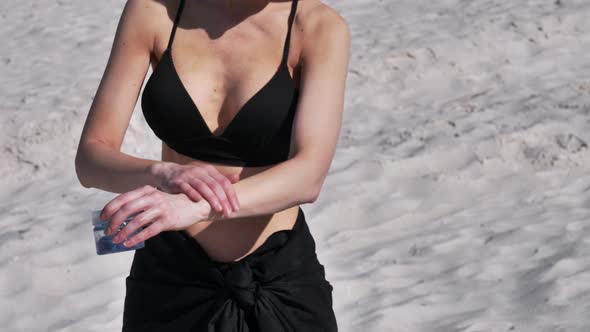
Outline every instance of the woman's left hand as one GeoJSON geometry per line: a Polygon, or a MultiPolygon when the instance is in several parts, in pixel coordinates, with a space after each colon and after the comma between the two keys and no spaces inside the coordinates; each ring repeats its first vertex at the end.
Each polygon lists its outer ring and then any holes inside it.
{"type": "Polygon", "coordinates": [[[141,227],[147,227],[123,243],[127,247],[131,247],[154,236],[163,231],[172,230],[182,230],[199,221],[206,220],[211,212],[205,205],[206,201],[194,202],[184,194],[170,194],[163,192],[152,186],[146,185],[119,195],[105,205],[100,216],[102,220],[112,219],[105,234],[111,236],[128,217],[137,213],[121,230],[113,239],[114,244],[119,242],[141,227]]]}

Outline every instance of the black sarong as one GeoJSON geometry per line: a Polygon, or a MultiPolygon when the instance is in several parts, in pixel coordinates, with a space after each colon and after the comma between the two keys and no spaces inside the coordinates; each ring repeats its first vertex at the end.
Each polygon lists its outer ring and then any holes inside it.
{"type": "Polygon", "coordinates": [[[315,242],[309,230],[303,211],[300,207],[293,230],[281,230],[270,235],[266,241],[254,251],[238,261],[232,262],[219,262],[212,260],[196,240],[183,231],[165,231],[145,241],[145,247],[135,251],[129,275],[126,279],[126,292],[123,317],[123,332],[254,332],[279,332],[286,331],[309,332],[317,331],[328,332],[337,331],[337,325],[332,306],[332,285],[325,279],[324,266],[317,260],[315,242]]]}

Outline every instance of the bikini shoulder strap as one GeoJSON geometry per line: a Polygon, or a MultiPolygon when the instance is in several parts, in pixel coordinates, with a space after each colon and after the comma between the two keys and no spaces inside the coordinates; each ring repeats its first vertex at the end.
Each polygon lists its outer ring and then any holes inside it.
{"type": "Polygon", "coordinates": [[[290,14],[288,20],[288,30],[287,35],[285,39],[285,43],[283,49],[283,51],[282,64],[286,64],[288,59],[289,50],[291,33],[293,23],[297,8],[297,0],[292,0],[292,2],[290,14]]]}
{"type": "Polygon", "coordinates": [[[184,6],[185,0],[180,0],[180,3],[177,11],[172,29],[170,35],[168,44],[167,49],[170,50],[173,42],[176,31],[182,12],[184,6]]]}

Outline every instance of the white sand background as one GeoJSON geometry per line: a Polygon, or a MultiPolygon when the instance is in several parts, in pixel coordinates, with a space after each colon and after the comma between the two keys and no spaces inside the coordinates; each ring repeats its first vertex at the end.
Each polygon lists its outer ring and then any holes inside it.
{"type": "MultiPolygon", "coordinates": [[[[588,145],[590,134],[590,0],[440,0],[328,0],[349,22],[353,39],[343,127],[337,153],[318,201],[302,206],[318,245],[318,254],[334,287],[334,304],[341,331],[429,332],[524,331],[538,332],[590,331],[590,182],[588,145]]],[[[115,194],[81,187],[74,173],[74,158],[80,131],[106,62],[123,1],[5,0],[0,1],[0,182],[0,331],[118,331],[121,326],[125,279],[133,253],[96,256],[88,214],[91,209],[100,209],[115,194]]],[[[158,159],[160,147],[137,106],[125,139],[123,151],[138,157],[158,159]]]]}

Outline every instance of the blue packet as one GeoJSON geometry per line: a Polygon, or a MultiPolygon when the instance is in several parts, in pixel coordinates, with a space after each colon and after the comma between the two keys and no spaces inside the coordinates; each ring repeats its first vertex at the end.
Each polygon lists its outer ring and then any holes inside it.
{"type": "MultiPolygon", "coordinates": [[[[106,220],[100,220],[100,216],[101,210],[92,211],[92,220],[96,251],[98,255],[110,254],[120,252],[140,249],[145,247],[144,241],[138,243],[134,246],[130,247],[125,247],[122,241],[118,243],[113,243],[112,240],[133,218],[137,213],[128,217],[112,235],[106,235],[105,230],[109,227],[110,219],[106,220]]],[[[126,240],[132,237],[146,228],[142,226],[127,237],[126,240]]]]}

